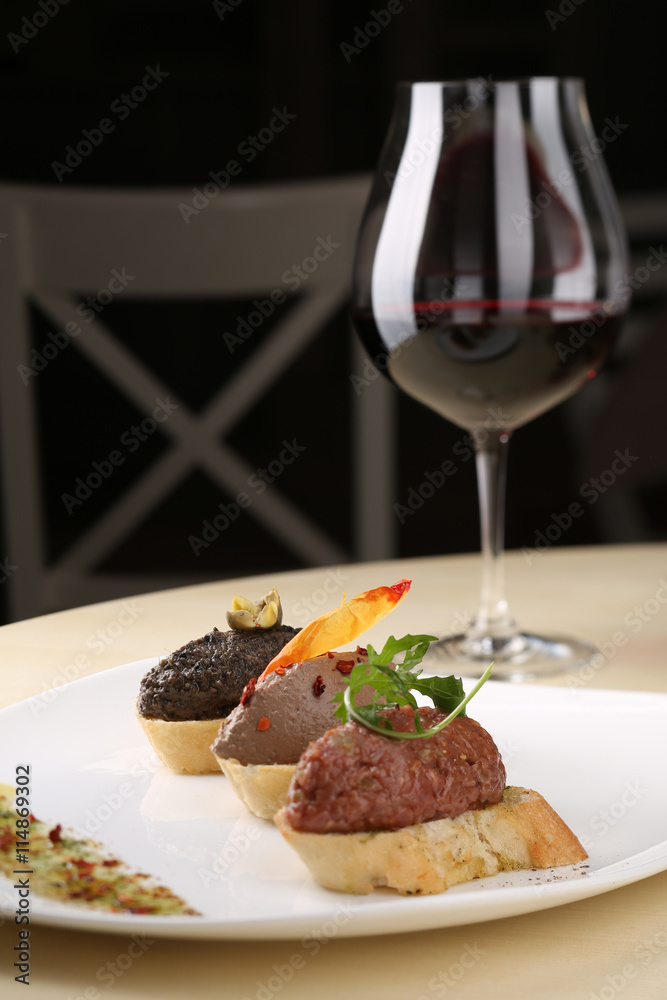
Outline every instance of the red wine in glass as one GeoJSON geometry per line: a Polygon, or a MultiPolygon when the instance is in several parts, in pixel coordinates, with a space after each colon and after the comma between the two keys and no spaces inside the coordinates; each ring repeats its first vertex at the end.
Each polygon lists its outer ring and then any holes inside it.
{"type": "Polygon", "coordinates": [[[588,663],[596,649],[583,641],[537,637],[519,630],[508,612],[502,581],[504,482],[507,446],[513,430],[569,397],[597,373],[612,344],[627,305],[622,277],[627,264],[626,240],[607,174],[599,156],[582,169],[576,153],[593,139],[581,80],[538,79],[502,82],[413,83],[399,85],[394,117],[376,175],[359,236],[351,317],[362,341],[400,389],[472,434],[476,444],[482,536],[482,594],[479,612],[466,634],[440,640],[433,652],[457,661],[460,673],[480,673],[493,658],[495,676],[519,680],[588,663]]]}
{"type": "MultiPolygon", "coordinates": [[[[602,315],[591,334],[588,327],[592,320],[554,322],[548,309],[541,308],[513,317],[503,313],[503,303],[492,301],[485,304],[478,322],[452,324],[449,309],[443,309],[441,303],[414,303],[415,314],[422,319],[420,331],[387,359],[387,372],[399,388],[459,426],[470,430],[491,425],[511,429],[529,421],[569,396],[595,375],[616,335],[621,318],[602,315]],[[557,352],[559,343],[565,349],[571,340],[585,345],[560,361],[557,352]]],[[[353,314],[356,329],[372,357],[385,353],[385,345],[372,312],[353,314]]],[[[591,304],[591,309],[601,309],[600,304],[591,304]]]]}

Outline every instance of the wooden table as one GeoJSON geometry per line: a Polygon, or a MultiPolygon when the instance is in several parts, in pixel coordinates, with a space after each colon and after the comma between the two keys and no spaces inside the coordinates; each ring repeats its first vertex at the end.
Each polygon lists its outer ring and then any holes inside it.
{"type": "MultiPolygon", "coordinates": [[[[333,938],[272,996],[291,1000],[335,997],[431,1000],[444,995],[515,1000],[518,995],[533,998],[654,998],[667,996],[667,872],[618,890],[565,906],[495,922],[386,937],[333,938]]],[[[392,632],[449,631],[460,615],[474,609],[479,586],[479,557],[467,556],[406,560],[229,581],[102,603],[0,628],[0,705],[4,706],[73,678],[172,650],[216,624],[225,628],[224,613],[235,592],[255,599],[273,585],[279,586],[287,622],[297,626],[359,591],[408,576],[415,580],[410,596],[392,615],[392,632]]],[[[556,549],[540,555],[509,553],[506,572],[511,607],[523,625],[549,632],[563,631],[602,643],[608,657],[601,667],[575,676],[574,682],[589,687],[667,692],[667,596],[667,545],[556,549]]],[[[96,974],[127,950],[124,937],[81,933],[32,926],[32,995],[40,1000],[94,1000],[109,995],[132,998],[264,998],[274,965],[283,966],[299,951],[298,942],[192,942],[157,939],[112,983],[96,974]]],[[[24,996],[11,968],[17,927],[8,920],[0,930],[0,997],[24,996]]],[[[568,677],[550,677],[547,683],[566,684],[568,677]]]]}

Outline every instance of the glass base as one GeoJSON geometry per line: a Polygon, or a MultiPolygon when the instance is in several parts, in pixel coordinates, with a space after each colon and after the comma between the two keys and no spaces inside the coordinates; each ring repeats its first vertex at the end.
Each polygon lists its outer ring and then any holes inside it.
{"type": "Polygon", "coordinates": [[[544,637],[523,633],[516,633],[508,637],[480,637],[462,634],[444,638],[432,643],[422,665],[425,673],[454,673],[467,677],[479,677],[493,660],[494,664],[491,679],[518,682],[534,680],[549,675],[583,667],[599,654],[599,650],[590,643],[567,637],[544,637]]]}

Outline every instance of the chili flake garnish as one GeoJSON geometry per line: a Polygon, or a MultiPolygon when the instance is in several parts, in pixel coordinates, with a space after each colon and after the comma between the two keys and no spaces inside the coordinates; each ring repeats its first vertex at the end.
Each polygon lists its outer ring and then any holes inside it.
{"type": "Polygon", "coordinates": [[[258,731],[265,731],[269,729],[271,725],[270,719],[267,717],[263,717],[258,721],[257,728],[258,731]]]}
{"type": "Polygon", "coordinates": [[[275,672],[282,677],[285,673],[285,667],[277,667],[275,672]]]}
{"type": "Polygon", "coordinates": [[[89,874],[94,867],[94,863],[81,858],[70,858],[71,863],[81,870],[82,874],[89,874]]]}
{"type": "Polygon", "coordinates": [[[62,828],[61,824],[59,824],[49,831],[48,837],[52,844],[58,844],[61,840],[61,832],[62,828]]]}
{"type": "Polygon", "coordinates": [[[326,686],[321,675],[317,675],[314,681],[313,686],[314,693],[317,697],[321,696],[326,688],[326,686]]]}
{"type": "Polygon", "coordinates": [[[326,654],[328,658],[333,658],[335,657],[335,653],[331,651],[328,651],[327,654],[326,654]]]}
{"type": "Polygon", "coordinates": [[[355,664],[355,660],[338,660],[335,666],[341,673],[345,675],[350,674],[355,664]]]}
{"type": "Polygon", "coordinates": [[[359,655],[363,656],[367,656],[367,649],[358,645],[356,649],[356,653],[359,655]]]}
{"type": "Polygon", "coordinates": [[[254,693],[257,681],[256,682],[256,678],[251,678],[249,682],[245,686],[242,693],[240,700],[240,704],[244,706],[249,702],[251,698],[254,693]]]}

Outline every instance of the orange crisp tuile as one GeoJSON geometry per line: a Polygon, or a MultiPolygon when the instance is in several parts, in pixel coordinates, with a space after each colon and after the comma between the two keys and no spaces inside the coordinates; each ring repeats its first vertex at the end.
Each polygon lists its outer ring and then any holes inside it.
{"type": "Polygon", "coordinates": [[[336,608],[322,615],[306,626],[284,646],[280,652],[267,666],[259,679],[279,669],[329,652],[335,647],[349,643],[378,622],[394,608],[409,590],[412,580],[402,579],[393,585],[379,587],[362,593],[336,608]]]}

